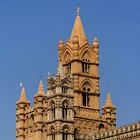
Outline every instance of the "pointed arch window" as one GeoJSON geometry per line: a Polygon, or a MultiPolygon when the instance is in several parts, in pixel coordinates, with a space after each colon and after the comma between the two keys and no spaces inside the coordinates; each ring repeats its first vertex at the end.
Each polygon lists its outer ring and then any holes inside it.
{"type": "Polygon", "coordinates": [[[67,119],[68,111],[68,102],[66,101],[64,101],[62,105],[62,118],[66,120],[67,119]]]}
{"type": "Polygon", "coordinates": [[[68,129],[67,128],[63,128],[62,133],[62,140],[68,140],[68,129]]]}
{"type": "Polygon", "coordinates": [[[78,140],[78,129],[76,127],[74,130],[74,140],[78,140]]]}
{"type": "Polygon", "coordinates": [[[89,96],[90,88],[88,87],[83,87],[83,91],[82,95],[83,101],[83,106],[89,106],[89,96]]]}
{"type": "Polygon", "coordinates": [[[67,74],[71,73],[71,57],[69,52],[66,52],[64,59],[65,63],[66,73],[67,74]]]}
{"type": "Polygon", "coordinates": [[[82,60],[82,72],[85,73],[89,73],[90,67],[90,60],[87,54],[86,54],[82,60]]]}
{"type": "Polygon", "coordinates": [[[62,88],[62,93],[67,93],[68,89],[68,87],[64,86],[62,88]]]}
{"type": "Polygon", "coordinates": [[[55,131],[54,127],[53,128],[52,127],[50,131],[51,133],[51,140],[55,140],[55,131]]]}
{"type": "Polygon", "coordinates": [[[30,126],[33,126],[34,124],[34,118],[33,113],[30,118],[30,126]]]}
{"type": "Polygon", "coordinates": [[[68,74],[71,73],[71,63],[68,63],[66,66],[67,72],[68,74]]]}
{"type": "Polygon", "coordinates": [[[55,105],[54,101],[52,101],[51,106],[51,118],[54,119],[55,119],[55,105]]]}

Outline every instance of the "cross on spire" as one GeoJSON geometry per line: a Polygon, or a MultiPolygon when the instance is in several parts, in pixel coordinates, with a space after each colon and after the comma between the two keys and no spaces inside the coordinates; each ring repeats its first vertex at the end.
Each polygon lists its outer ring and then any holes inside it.
{"type": "Polygon", "coordinates": [[[81,15],[80,14],[80,7],[78,5],[77,10],[77,16],[81,15]]]}

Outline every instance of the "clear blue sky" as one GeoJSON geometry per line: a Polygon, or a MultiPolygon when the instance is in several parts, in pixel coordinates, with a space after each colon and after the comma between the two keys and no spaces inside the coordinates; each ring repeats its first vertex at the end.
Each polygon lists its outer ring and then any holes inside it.
{"type": "Polygon", "coordinates": [[[23,80],[27,94],[27,98],[33,101],[33,96],[37,90],[39,81],[42,77],[45,85],[48,71],[55,73],[57,65],[57,45],[60,38],[62,38],[65,42],[70,36],[76,14],[76,7],[80,6],[81,10],[80,15],[89,42],[92,43],[93,38],[97,36],[100,42],[100,73],[101,81],[100,79],[101,97],[101,105],[105,103],[106,94],[109,88],[111,94],[113,103],[117,106],[117,124],[118,126],[140,120],[140,0],[131,1],[133,0],[105,0],[87,0],[66,0],[13,0],[0,0],[0,91],[1,99],[0,104],[1,108],[0,112],[0,140],[15,140],[15,104],[20,95],[20,81],[23,80]]]}

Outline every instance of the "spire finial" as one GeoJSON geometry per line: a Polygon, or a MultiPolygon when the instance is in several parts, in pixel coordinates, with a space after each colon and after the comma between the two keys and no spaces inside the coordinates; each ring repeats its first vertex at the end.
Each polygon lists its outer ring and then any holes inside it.
{"type": "Polygon", "coordinates": [[[23,86],[23,82],[21,80],[20,84],[20,88],[24,87],[23,86]]]}
{"type": "Polygon", "coordinates": [[[21,92],[20,101],[27,101],[26,97],[26,93],[24,87],[23,88],[23,84],[24,83],[20,82],[21,92]]]}
{"type": "Polygon", "coordinates": [[[78,5],[77,10],[77,16],[81,15],[80,14],[80,7],[78,5]]]}

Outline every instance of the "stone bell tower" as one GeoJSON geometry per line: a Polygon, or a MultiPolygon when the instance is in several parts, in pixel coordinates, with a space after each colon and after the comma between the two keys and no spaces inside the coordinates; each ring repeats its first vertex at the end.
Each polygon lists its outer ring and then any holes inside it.
{"type": "Polygon", "coordinates": [[[100,117],[99,98],[100,94],[99,81],[99,69],[98,71],[99,65],[99,43],[97,39],[98,38],[94,38],[92,45],[88,42],[83,27],[80,17],[79,9],[77,9],[77,14],[73,29],[69,40],[64,44],[62,40],[60,40],[58,47],[59,61],[62,62],[62,66],[63,72],[65,76],[68,75],[72,74],[74,79],[74,98],[75,116],[76,122],[75,127],[77,127],[80,129],[81,133],[86,133],[85,129],[91,129],[95,129],[96,126],[98,121],[100,122],[100,117]],[[91,128],[87,125],[92,125],[92,128],[91,128]],[[96,124],[94,121],[96,118],[96,124]],[[89,127],[90,128],[85,128],[85,127],[89,127]]]}

